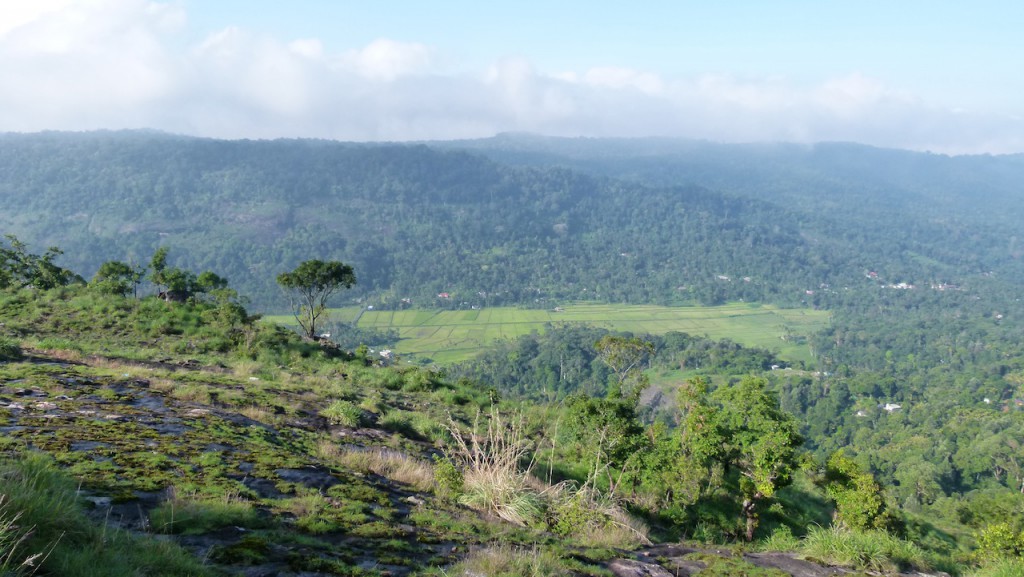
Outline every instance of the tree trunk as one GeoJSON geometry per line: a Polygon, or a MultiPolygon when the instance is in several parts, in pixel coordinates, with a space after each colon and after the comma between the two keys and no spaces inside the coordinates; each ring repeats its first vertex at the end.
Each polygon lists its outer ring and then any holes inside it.
{"type": "Polygon", "coordinates": [[[746,518],[746,525],[745,538],[747,542],[752,542],[757,524],[756,502],[753,498],[748,498],[743,501],[742,510],[746,518]]]}

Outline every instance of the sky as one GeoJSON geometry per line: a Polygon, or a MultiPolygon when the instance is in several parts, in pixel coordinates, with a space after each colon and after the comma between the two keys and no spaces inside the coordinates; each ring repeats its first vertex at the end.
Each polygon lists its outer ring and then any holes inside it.
{"type": "Polygon", "coordinates": [[[395,141],[482,138],[509,131],[572,137],[675,137],[727,142],[794,142],[849,141],[887,147],[955,154],[1024,153],[1024,1],[856,0],[589,1],[349,0],[0,0],[0,132],[147,128],[203,137],[260,139],[308,137],[352,141],[395,141]]]}

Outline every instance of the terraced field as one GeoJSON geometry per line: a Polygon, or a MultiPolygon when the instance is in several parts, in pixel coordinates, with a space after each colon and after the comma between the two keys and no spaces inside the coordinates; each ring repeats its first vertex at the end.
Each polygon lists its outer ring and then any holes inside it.
{"type": "MultiPolygon", "coordinates": [[[[514,337],[534,331],[543,331],[546,324],[565,323],[584,323],[616,330],[656,334],[677,331],[719,339],[728,338],[745,345],[767,348],[790,360],[810,360],[810,349],[799,337],[807,336],[827,325],[829,317],[828,312],[803,309],[781,309],[768,305],[735,303],[713,307],[670,307],[646,305],[575,304],[552,310],[533,310],[506,307],[456,311],[414,309],[399,311],[380,311],[349,308],[332,310],[333,318],[340,321],[358,320],[359,328],[396,329],[402,339],[393,347],[399,354],[430,358],[439,363],[457,362],[469,358],[493,340],[514,337]]],[[[280,316],[267,319],[287,324],[292,318],[280,316]]]]}

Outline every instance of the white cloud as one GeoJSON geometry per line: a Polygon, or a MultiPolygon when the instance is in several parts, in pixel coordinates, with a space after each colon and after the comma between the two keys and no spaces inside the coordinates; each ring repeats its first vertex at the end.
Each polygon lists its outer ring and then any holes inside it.
{"type": "Polygon", "coordinates": [[[584,71],[546,74],[525,58],[505,57],[477,75],[443,74],[432,46],[383,38],[340,53],[330,53],[318,38],[280,39],[229,26],[184,49],[187,18],[181,5],[143,0],[37,0],[0,7],[0,130],[80,129],[142,127],[223,138],[317,137],[350,140],[392,140],[485,137],[500,131],[527,131],[564,136],[673,136],[728,141],[783,140],[796,141],[849,140],[879,145],[951,152],[1024,152],[1023,121],[936,108],[921,99],[861,73],[838,74],[807,85],[782,77],[738,77],[719,73],[677,79],[623,67],[596,66],[584,71]]]}
{"type": "Polygon", "coordinates": [[[582,78],[583,82],[595,86],[617,89],[632,88],[648,94],[660,94],[664,88],[662,79],[655,74],[641,72],[627,68],[615,67],[596,67],[587,71],[582,78]]]}
{"type": "Polygon", "coordinates": [[[385,81],[392,81],[401,76],[426,72],[430,67],[432,60],[431,48],[421,44],[396,42],[388,39],[378,39],[361,49],[348,52],[339,60],[343,67],[350,68],[366,78],[385,81]]]}

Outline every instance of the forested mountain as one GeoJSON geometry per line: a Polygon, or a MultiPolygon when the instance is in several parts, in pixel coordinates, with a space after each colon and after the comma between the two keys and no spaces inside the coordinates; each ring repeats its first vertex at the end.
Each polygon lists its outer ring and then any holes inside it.
{"type": "MultiPolygon", "coordinates": [[[[999,202],[971,204],[975,214],[966,213],[957,188],[938,188],[926,198],[921,188],[885,188],[905,175],[895,168],[863,182],[856,162],[844,172],[808,153],[815,170],[800,169],[791,149],[787,154],[685,143],[666,157],[615,152],[626,144],[600,141],[611,153],[580,155],[568,170],[540,147],[535,168],[504,164],[519,157],[500,150],[495,162],[475,154],[420,145],[364,145],[317,141],[216,141],[145,132],[77,133],[0,136],[0,194],[8,208],[0,216],[0,228],[33,245],[57,245],[67,250],[65,265],[88,276],[105,260],[128,255],[143,264],[158,246],[167,246],[184,267],[218,269],[260,308],[283,307],[271,279],[310,253],[354,263],[359,280],[354,296],[368,296],[385,305],[407,297],[420,307],[547,303],[552,299],[598,299],[616,302],[713,303],[739,299],[834,307],[854,291],[873,290],[877,284],[864,277],[874,271],[880,283],[951,284],[967,287],[1021,278],[1013,227],[1018,209],[1005,185],[991,196],[999,202]],[[991,227],[974,226],[989,218],[991,227]],[[436,299],[444,291],[453,299],[436,299]]],[[[979,160],[975,180],[1005,182],[1024,171],[1017,158],[979,160]]],[[[886,159],[909,157],[927,165],[932,157],[866,148],[862,154],[886,159]]]]}

